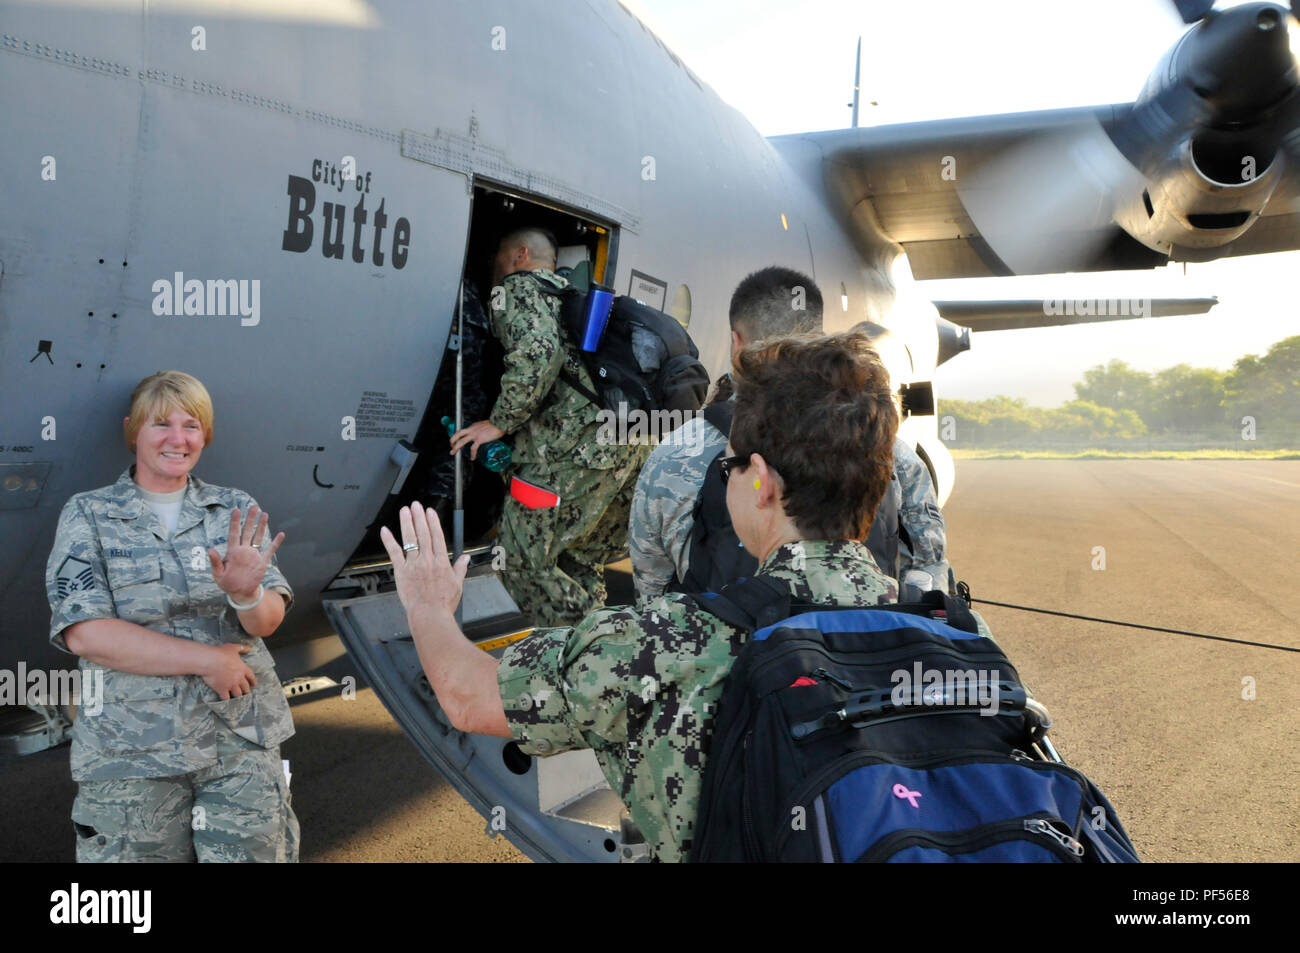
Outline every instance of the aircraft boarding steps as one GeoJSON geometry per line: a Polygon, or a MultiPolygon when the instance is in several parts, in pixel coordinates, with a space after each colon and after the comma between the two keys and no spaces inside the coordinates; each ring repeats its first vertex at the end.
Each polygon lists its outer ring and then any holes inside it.
{"type": "Polygon", "coordinates": [[[57,746],[70,738],[71,721],[57,705],[25,705],[0,708],[0,755],[28,755],[57,746]]]}
{"type": "MultiPolygon", "coordinates": [[[[369,684],[420,752],[485,819],[488,835],[503,833],[532,860],[604,862],[635,861],[646,856],[645,844],[627,817],[621,799],[608,786],[591,750],[568,752],[545,758],[528,757],[511,740],[459,732],[449,724],[421,667],[402,606],[394,591],[325,601],[325,611],[369,684]]],[[[462,598],[463,631],[481,647],[498,659],[506,647],[532,631],[488,563],[470,567],[462,598]]]]}

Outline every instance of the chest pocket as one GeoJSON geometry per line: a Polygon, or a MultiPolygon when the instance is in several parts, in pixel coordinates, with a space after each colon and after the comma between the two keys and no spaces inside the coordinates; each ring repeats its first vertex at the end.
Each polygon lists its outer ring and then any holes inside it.
{"type": "Polygon", "coordinates": [[[146,624],[160,620],[165,616],[164,602],[161,584],[161,571],[159,555],[156,550],[137,550],[131,557],[108,557],[105,564],[107,581],[117,612],[117,617],[138,624],[146,624]]]}

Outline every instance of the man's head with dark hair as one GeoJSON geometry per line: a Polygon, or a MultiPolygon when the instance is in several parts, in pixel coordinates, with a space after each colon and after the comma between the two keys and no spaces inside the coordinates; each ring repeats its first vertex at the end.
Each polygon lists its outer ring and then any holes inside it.
{"type": "Polygon", "coordinates": [[[494,259],[492,285],[497,285],[508,275],[518,271],[527,271],[541,268],[554,270],[557,262],[558,246],[553,233],[544,228],[530,226],[512,230],[502,238],[494,259]]]}
{"type": "Polygon", "coordinates": [[[889,483],[898,418],[887,371],[864,333],[850,332],[838,335],[771,340],[744,348],[734,361],[736,403],[727,456],[746,458],[744,463],[737,462],[728,482],[727,503],[736,532],[747,550],[761,560],[781,543],[799,539],[864,539],[889,483]]]}
{"type": "Polygon", "coordinates": [[[813,280],[800,272],[778,266],[772,266],[752,273],[740,282],[730,300],[729,317],[733,338],[733,356],[744,346],[772,338],[822,331],[823,301],[820,291],[813,280]]]}

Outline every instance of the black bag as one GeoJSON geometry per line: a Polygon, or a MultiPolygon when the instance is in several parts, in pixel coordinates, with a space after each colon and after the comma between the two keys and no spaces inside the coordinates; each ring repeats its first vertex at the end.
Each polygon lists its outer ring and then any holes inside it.
{"type": "Polygon", "coordinates": [[[598,407],[623,418],[632,410],[653,414],[646,422],[648,434],[659,438],[678,426],[702,406],[709,386],[709,375],[698,358],[698,350],[688,333],[675,318],[624,295],[615,297],[597,352],[585,352],[579,346],[584,337],[587,294],[571,286],[558,290],[536,275],[543,292],[561,297],[560,325],[573,343],[596,388],[596,393],[565,373],[563,379],[598,407]],[[652,413],[656,411],[676,412],[670,416],[652,413]]]}
{"type": "Polygon", "coordinates": [[[759,576],[695,598],[707,611],[752,632],[727,679],[710,745],[692,846],[693,861],[1138,862],[1137,855],[1110,803],[1085,776],[1057,760],[1035,760],[1055,754],[1045,740],[1046,710],[1030,699],[1014,668],[993,640],[979,636],[976,621],[962,601],[940,592],[927,592],[920,603],[848,608],[794,604],[784,584],[759,576]]]}
{"type": "MultiPolygon", "coordinates": [[[[758,571],[758,561],[743,548],[732,525],[726,505],[726,487],[721,478],[720,463],[725,451],[719,453],[709,465],[694,509],[686,576],[681,582],[674,576],[667,586],[667,591],[689,593],[718,592],[725,584],[758,571]]],[[[865,543],[880,569],[892,578],[898,577],[899,501],[897,475],[891,468],[891,483],[878,507],[865,543]]],[[[734,401],[721,399],[703,410],[705,420],[725,435],[729,434],[735,406],[734,401]]]]}
{"type": "MultiPolygon", "coordinates": [[[[710,461],[694,511],[691,535],[688,545],[688,560],[686,578],[680,582],[674,577],[667,586],[668,592],[716,592],[729,582],[754,573],[758,567],[758,561],[742,547],[732,525],[726,503],[726,486],[721,479],[720,462],[726,449],[710,461]]],[[[733,401],[725,400],[710,405],[703,410],[705,420],[725,435],[729,433],[735,405],[733,401]]]]}

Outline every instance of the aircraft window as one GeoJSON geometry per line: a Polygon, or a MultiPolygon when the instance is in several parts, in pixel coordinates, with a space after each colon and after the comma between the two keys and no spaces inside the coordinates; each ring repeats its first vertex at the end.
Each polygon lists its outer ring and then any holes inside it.
{"type": "Polygon", "coordinates": [[[686,329],[689,325],[692,309],[692,297],[689,288],[686,284],[681,284],[674,294],[668,313],[672,316],[686,329]]]}

